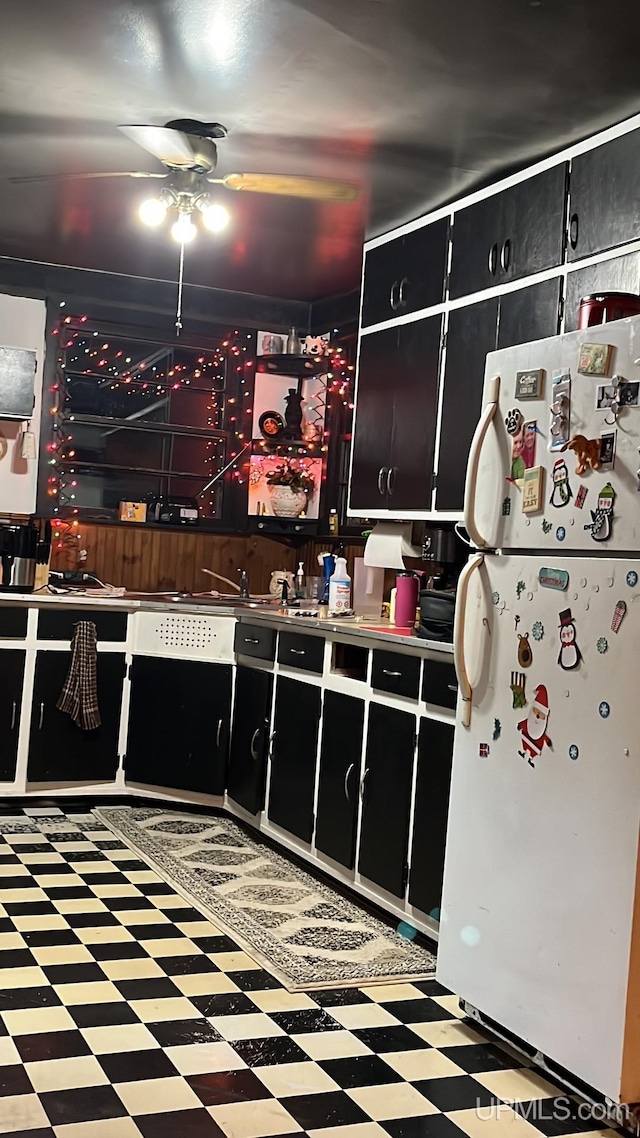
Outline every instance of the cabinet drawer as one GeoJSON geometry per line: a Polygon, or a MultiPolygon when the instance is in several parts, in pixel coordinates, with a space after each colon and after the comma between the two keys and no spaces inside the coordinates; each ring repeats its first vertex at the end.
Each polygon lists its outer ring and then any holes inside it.
{"type": "Polygon", "coordinates": [[[376,689],[417,700],[419,685],[420,657],[411,656],[387,651],[373,650],[372,686],[376,689]]]}
{"type": "Polygon", "coordinates": [[[39,610],[37,636],[39,640],[52,640],[69,641],[73,638],[75,624],[81,621],[91,621],[96,625],[98,641],[121,642],[126,641],[128,613],[122,612],[106,612],[102,610],[93,610],[84,608],[51,611],[46,609],[39,610]]]}
{"type": "Polygon", "coordinates": [[[241,622],[236,625],[234,640],[234,650],[237,655],[249,656],[265,660],[273,661],[275,657],[276,632],[273,628],[252,625],[241,622]]]}
{"type": "Polygon", "coordinates": [[[426,703],[455,711],[458,692],[458,683],[454,664],[425,659],[424,663],[422,687],[422,697],[426,703]]]}
{"type": "Polygon", "coordinates": [[[22,639],[26,637],[27,632],[28,610],[26,607],[8,606],[2,605],[0,608],[0,638],[15,639],[22,639]]]}
{"type": "Polygon", "coordinates": [[[288,632],[280,632],[278,646],[278,661],[284,665],[322,674],[324,654],[324,638],[320,637],[307,636],[288,632]]]}

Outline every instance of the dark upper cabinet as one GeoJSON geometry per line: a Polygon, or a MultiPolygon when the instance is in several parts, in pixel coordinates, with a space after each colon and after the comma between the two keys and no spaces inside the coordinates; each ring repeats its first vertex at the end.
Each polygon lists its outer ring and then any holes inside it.
{"type": "Polygon", "coordinates": [[[439,919],[451,774],[454,725],[422,718],[419,735],[411,862],[408,897],[410,904],[435,919],[439,919]]]}
{"type": "Polygon", "coordinates": [[[438,304],[443,300],[448,246],[449,220],[444,218],[380,245],[366,253],[365,261],[362,326],[367,326],[438,304]]]}
{"type": "Polygon", "coordinates": [[[629,292],[636,294],[640,292],[640,252],[632,252],[592,265],[586,266],[567,273],[565,300],[565,331],[577,330],[580,301],[584,296],[611,291],[629,292]]]}
{"type": "Polygon", "coordinates": [[[268,815],[270,821],[307,842],[311,841],[314,822],[313,810],[318,730],[321,705],[321,687],[285,677],[278,677],[276,691],[271,757],[268,815]]]}
{"type": "Polygon", "coordinates": [[[450,297],[454,299],[554,267],[562,262],[565,236],[565,208],[568,164],[563,163],[518,184],[455,212],[452,233],[452,258],[449,288],[450,297]]]}
{"type": "Polygon", "coordinates": [[[493,298],[450,312],[448,325],[436,496],[436,508],[441,511],[461,511],[463,504],[466,469],[470,445],[481,410],[486,354],[496,348],[498,300],[493,298]]]}
{"type": "Polygon", "coordinates": [[[570,180],[569,255],[571,261],[638,239],[640,231],[640,197],[637,192],[640,181],[640,130],[634,130],[592,150],[576,156],[572,161],[570,180]]]}
{"type": "Polygon", "coordinates": [[[557,335],[559,328],[562,291],[562,278],[558,277],[502,295],[499,300],[497,348],[501,349],[547,337],[557,335]]]}
{"type": "MultiPolygon", "coordinates": [[[[25,660],[25,651],[8,649],[0,652],[0,727],[3,743],[0,759],[0,781],[12,782],[15,778],[25,660]]],[[[12,612],[19,612],[22,610],[8,610],[12,612]]]]}
{"type": "Polygon", "coordinates": [[[266,768],[273,683],[273,675],[269,671],[238,665],[236,672],[235,699],[227,783],[227,794],[252,815],[258,814],[264,808],[266,768]]]}
{"type": "Polygon", "coordinates": [[[125,773],[127,781],[215,795],[224,794],[229,741],[231,698],[231,667],[223,664],[135,656],[131,669],[131,692],[125,773]]]}
{"type": "Polygon", "coordinates": [[[123,684],[126,667],[124,653],[97,653],[97,690],[101,724],[97,729],[86,731],[77,726],[68,715],[56,707],[71,661],[71,653],[64,651],[43,651],[37,653],[33,693],[28,763],[28,780],[32,782],[105,781],[114,779],[118,765],[118,746],[123,684]]]}
{"type": "Polygon", "coordinates": [[[411,714],[372,702],[370,707],[364,772],[362,786],[362,812],[358,867],[362,875],[396,897],[403,897],[406,885],[411,793],[413,775],[416,719],[411,714]]]}
{"type": "Polygon", "coordinates": [[[430,510],[432,497],[438,388],[438,374],[442,333],[442,316],[438,315],[401,326],[397,329],[398,337],[397,362],[393,374],[393,411],[391,447],[388,480],[388,508],[395,512],[406,510],[430,510]]]}
{"type": "Polygon", "coordinates": [[[354,869],[355,859],[357,813],[364,717],[364,702],[359,699],[328,690],[324,698],[315,843],[317,849],[348,869],[354,869]]]}
{"type": "Polygon", "coordinates": [[[387,481],[390,463],[392,428],[392,414],[391,407],[393,387],[396,377],[395,368],[398,328],[390,328],[362,337],[360,343],[350,486],[350,507],[364,513],[372,509],[385,509],[387,502],[387,481]]]}

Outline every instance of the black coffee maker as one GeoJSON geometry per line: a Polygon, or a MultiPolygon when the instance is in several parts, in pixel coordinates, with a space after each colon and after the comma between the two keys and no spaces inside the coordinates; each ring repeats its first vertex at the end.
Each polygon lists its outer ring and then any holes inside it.
{"type": "Polygon", "coordinates": [[[467,556],[467,549],[453,527],[426,526],[422,549],[422,561],[431,567],[432,573],[427,570],[425,586],[421,590],[419,599],[420,623],[416,631],[421,638],[442,643],[451,643],[453,639],[453,630],[457,579],[467,556]]]}

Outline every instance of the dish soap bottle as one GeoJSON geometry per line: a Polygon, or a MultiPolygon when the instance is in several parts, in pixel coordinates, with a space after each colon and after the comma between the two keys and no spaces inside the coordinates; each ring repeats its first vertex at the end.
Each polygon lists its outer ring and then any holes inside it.
{"type": "Polygon", "coordinates": [[[305,594],[305,580],[304,563],[300,560],[295,577],[295,596],[298,598],[304,598],[305,594]]]}
{"type": "Polygon", "coordinates": [[[347,570],[346,557],[338,556],[335,562],[335,568],[329,582],[329,611],[335,613],[345,612],[351,609],[351,579],[347,570]]]}

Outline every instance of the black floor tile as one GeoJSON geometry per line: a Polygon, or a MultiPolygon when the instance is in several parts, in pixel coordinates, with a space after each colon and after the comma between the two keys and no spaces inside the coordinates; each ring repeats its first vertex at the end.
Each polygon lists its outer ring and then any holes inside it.
{"type": "Polygon", "coordinates": [[[0,1097],[15,1096],[34,1093],[34,1089],[23,1065],[21,1063],[13,1065],[0,1065],[0,1097]]]}
{"type": "MultiPolygon", "coordinates": [[[[215,1122],[207,1110],[203,1108],[141,1116],[136,1117],[136,1124],[144,1138],[225,1138],[223,1131],[215,1122]]],[[[295,1138],[303,1138],[300,1134],[295,1138]]]]}
{"type": "Polygon", "coordinates": [[[577,1103],[566,1094],[560,1093],[555,1098],[525,1102],[514,1103],[511,1110],[525,1119],[547,1138],[561,1138],[565,1135],[570,1135],[609,1128],[607,1122],[603,1120],[602,1108],[594,1108],[593,1116],[589,1117],[590,1112],[586,1103],[577,1103]]]}
{"type": "Polygon", "coordinates": [[[225,935],[219,936],[209,936],[205,937],[191,938],[194,943],[205,953],[211,953],[238,952],[238,945],[225,935]]]}
{"type": "Polygon", "coordinates": [[[148,954],[145,950],[142,945],[134,941],[126,942],[118,942],[90,945],[91,954],[99,961],[106,961],[148,958],[148,954]]]}
{"type": "Polygon", "coordinates": [[[114,983],[124,1000],[128,1001],[152,999],[175,998],[181,997],[182,993],[170,979],[166,977],[148,978],[120,981],[114,983]]]}
{"type": "Polygon", "coordinates": [[[218,1072],[188,1076],[186,1080],[201,1100],[204,1106],[212,1106],[236,1102],[243,1102],[264,1099],[273,1097],[270,1092],[251,1070],[240,1070],[218,1072]]]}
{"type": "Polygon", "coordinates": [[[385,1121],[380,1123],[383,1129],[393,1138],[467,1138],[464,1132],[443,1114],[431,1114],[433,1115],[419,1116],[385,1121]]]}
{"type": "Polygon", "coordinates": [[[444,1113],[490,1106],[499,1104],[501,1100],[491,1093],[479,1083],[468,1075],[463,1075],[416,1081],[412,1085],[441,1111],[444,1113]]]}
{"type": "MultiPolygon", "coordinates": [[[[201,912],[192,907],[177,907],[173,909],[169,908],[162,908],[169,921],[179,924],[189,922],[196,922],[205,921],[206,919],[201,912]]],[[[178,896],[175,901],[179,901],[178,896]]]]}
{"type": "Polygon", "coordinates": [[[41,915],[50,915],[59,916],[58,912],[50,901],[35,901],[17,902],[5,901],[4,906],[7,914],[13,918],[20,916],[41,915]]]}
{"type": "Polygon", "coordinates": [[[95,1087],[80,1088],[41,1093],[39,1098],[51,1122],[54,1127],[69,1124],[127,1116],[127,1111],[115,1090],[110,1086],[93,1086],[95,1087]]]}
{"type": "Polygon", "coordinates": [[[356,1029],[351,1033],[377,1054],[389,1052],[413,1050],[430,1046],[409,1028],[403,1025],[380,1028],[374,1028],[356,1029]]]}
{"type": "Polygon", "coordinates": [[[308,1032],[315,1032],[337,1030],[343,1030],[342,1026],[338,1021],[321,1009],[309,1009],[298,1011],[288,1012],[270,1013],[270,1018],[288,1034],[293,1035],[308,1032]]]}
{"type": "Polygon", "coordinates": [[[68,861],[74,863],[97,862],[102,862],[108,860],[107,856],[96,848],[95,850],[83,850],[69,851],[62,854],[68,861]]]}
{"type": "MultiPolygon", "coordinates": [[[[244,969],[240,971],[227,972],[229,979],[243,991],[262,991],[283,988],[283,985],[273,976],[265,970],[261,969],[244,969]]],[[[317,997],[314,992],[314,999],[317,997]]]]}
{"type": "Polygon", "coordinates": [[[65,914],[65,918],[72,929],[73,928],[104,927],[111,927],[118,926],[120,923],[114,915],[110,912],[99,912],[75,913],[65,914]]]}
{"type": "Polygon", "coordinates": [[[60,1005],[61,1001],[55,992],[51,987],[34,987],[10,989],[0,989],[0,1013],[12,1010],[30,1009],[60,1005]]]}
{"type": "Polygon", "coordinates": [[[320,1062],[319,1066],[342,1088],[346,1090],[365,1086],[385,1084],[402,1081],[402,1077],[376,1054],[334,1059],[320,1062]]]}
{"type": "Polygon", "coordinates": [[[411,999],[403,1001],[393,1001],[381,1004],[388,1012],[403,1023],[432,1022],[455,1019],[456,1017],[432,999],[425,998],[423,999],[411,999]]]}
{"type": "MultiPolygon", "coordinates": [[[[52,930],[40,930],[22,933],[23,938],[30,948],[38,947],[49,947],[80,944],[81,943],[77,935],[70,929],[54,929],[52,930]]],[[[5,930],[0,927],[0,932],[5,930]]],[[[15,926],[11,926],[13,931],[15,926]]]]}
{"type": "Polygon", "coordinates": [[[434,979],[430,979],[423,981],[412,981],[412,986],[416,988],[424,994],[431,997],[436,996],[445,996],[453,994],[447,988],[434,979]]]}
{"type": "Polygon", "coordinates": [[[106,840],[99,839],[94,841],[94,845],[100,850],[125,850],[128,848],[124,842],[114,838],[113,840],[106,840]]]}
{"type": "Polygon", "coordinates": [[[345,988],[341,989],[331,989],[312,992],[313,999],[323,1007],[345,1006],[359,1004],[370,1004],[372,1001],[368,995],[356,988],[345,988]]]}
{"type": "Polygon", "coordinates": [[[116,1084],[140,1080],[147,1080],[159,1078],[176,1077],[178,1073],[175,1067],[162,1048],[105,1055],[99,1055],[98,1059],[107,1076],[112,1084],[116,1084]]]}
{"type": "Polygon", "coordinates": [[[92,872],[87,867],[86,871],[83,867],[78,867],[79,871],[79,876],[89,885],[128,885],[132,883],[120,872],[92,872]]]}
{"type": "Polygon", "coordinates": [[[183,956],[170,956],[157,959],[156,963],[170,976],[181,976],[206,973],[219,972],[218,967],[202,953],[183,956]]]}
{"type": "Polygon", "coordinates": [[[46,886],[43,889],[50,901],[54,903],[58,901],[66,900],[85,899],[95,899],[95,895],[89,887],[80,885],[71,885],[67,887],[61,886],[52,887],[46,886]]]}
{"type": "Polygon", "coordinates": [[[25,949],[7,949],[0,951],[0,969],[6,969],[20,967],[32,967],[37,966],[37,962],[35,958],[29,950],[25,949]]]}
{"type": "MultiPolygon", "coordinates": [[[[164,882],[154,882],[150,883],[134,883],[141,893],[148,896],[159,895],[165,896],[174,894],[175,890],[168,884],[164,882]]],[[[125,863],[128,868],[131,863],[128,861],[125,863]]],[[[150,867],[145,866],[146,870],[150,867]]]]}
{"type": "Polygon", "coordinates": [[[50,1128],[40,1128],[36,1129],[12,1131],[3,1135],[3,1138],[56,1138],[54,1131],[50,1128]]]}
{"type": "Polygon", "coordinates": [[[183,940],[185,945],[185,952],[189,949],[188,939],[181,931],[171,924],[158,923],[154,924],[127,925],[127,931],[137,940],[143,942],[146,940],[169,939],[183,940]]]}
{"type": "Polygon", "coordinates": [[[78,1029],[63,1031],[16,1036],[13,1040],[23,1062],[36,1062],[87,1055],[91,1054],[91,1050],[78,1029]]]}
{"type": "Polygon", "coordinates": [[[0,917],[0,933],[9,932],[15,932],[15,927],[13,923],[10,918],[6,917],[0,917]]]}
{"type": "Polygon", "coordinates": [[[249,1067],[258,1067],[282,1064],[292,1062],[309,1062],[309,1056],[295,1041],[286,1036],[269,1037],[234,1041],[231,1045],[235,1051],[249,1067]]]}
{"type": "Polygon", "coordinates": [[[309,1130],[361,1123],[371,1121],[370,1117],[343,1091],[294,1096],[280,1100],[282,1105],[305,1130],[309,1130]]]}
{"type": "Polygon", "coordinates": [[[108,978],[98,964],[88,963],[44,966],[43,971],[52,985],[60,985],[76,983],[105,982],[108,978]]]}
{"type": "Polygon", "coordinates": [[[124,1000],[119,1002],[112,1002],[87,1005],[69,1006],[68,1010],[78,1027],[82,1029],[91,1027],[120,1025],[140,1022],[139,1018],[128,1004],[124,1000]]]}
{"type": "Polygon", "coordinates": [[[220,1041],[222,1036],[204,1019],[191,1019],[182,1021],[178,1020],[146,1024],[149,1030],[157,1040],[162,1047],[168,1047],[220,1041]]]}
{"type": "Polygon", "coordinates": [[[206,1017],[222,1016],[242,1014],[254,1014],[260,1011],[256,1004],[248,997],[243,992],[197,996],[189,996],[190,1002],[206,1017]]]}
{"type": "Polygon", "coordinates": [[[133,910],[147,910],[155,908],[151,901],[142,895],[138,897],[134,896],[122,896],[102,897],[100,898],[107,908],[113,912],[123,912],[133,910]]]}
{"type": "Polygon", "coordinates": [[[68,875],[73,875],[74,871],[71,865],[65,860],[53,863],[47,862],[37,864],[35,863],[29,863],[27,868],[34,878],[38,876],[67,874],[68,875]]]}
{"type": "Polygon", "coordinates": [[[514,1069],[524,1066],[524,1061],[519,1061],[495,1044],[488,1043],[486,1044],[473,1044],[438,1048],[442,1053],[469,1074],[480,1073],[495,1070],[507,1070],[514,1069]]]}

